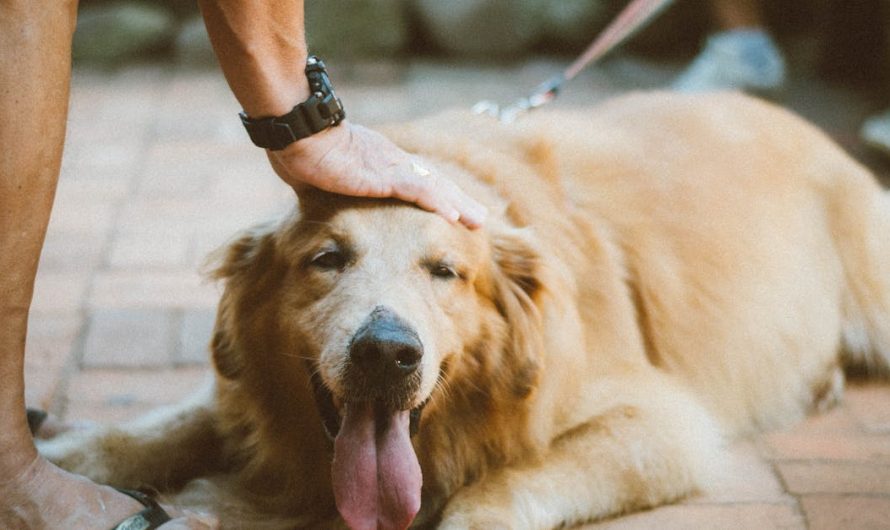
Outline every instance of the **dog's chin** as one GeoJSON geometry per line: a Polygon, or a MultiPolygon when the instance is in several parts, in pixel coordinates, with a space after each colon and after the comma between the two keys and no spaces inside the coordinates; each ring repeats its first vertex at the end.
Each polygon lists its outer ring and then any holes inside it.
{"type": "Polygon", "coordinates": [[[335,396],[324,382],[318,371],[313,371],[311,378],[312,387],[317,409],[326,434],[333,441],[339,433],[343,418],[343,410],[347,402],[373,402],[375,409],[382,415],[399,411],[410,410],[410,436],[416,435],[419,429],[422,412],[427,400],[420,399],[415,395],[405,393],[397,395],[383,395],[371,393],[356,393],[357,398],[345,399],[339,396],[335,396]]]}

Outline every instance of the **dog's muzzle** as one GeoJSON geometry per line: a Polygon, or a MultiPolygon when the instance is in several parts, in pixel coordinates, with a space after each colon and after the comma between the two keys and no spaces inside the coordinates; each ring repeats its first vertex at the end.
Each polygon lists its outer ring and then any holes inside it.
{"type": "MultiPolygon", "coordinates": [[[[312,386],[317,408],[326,434],[330,440],[334,440],[339,432],[342,421],[342,418],[334,403],[333,396],[329,389],[325,385],[318,371],[310,367],[310,371],[311,375],[310,379],[312,386]]],[[[418,431],[423,409],[426,404],[426,400],[424,402],[410,411],[410,425],[409,430],[412,437],[416,435],[418,431]]]]}
{"type": "MultiPolygon", "coordinates": [[[[372,402],[381,413],[397,410],[405,410],[414,399],[421,383],[421,362],[423,355],[423,345],[416,331],[393,311],[383,306],[377,306],[354,334],[347,348],[348,358],[343,374],[343,386],[349,394],[341,398],[348,402],[372,402]]],[[[334,438],[339,431],[342,419],[330,391],[317,370],[311,370],[311,380],[318,409],[328,436],[334,438]]],[[[412,409],[410,415],[410,431],[412,436],[417,432],[422,409],[422,405],[412,409]]]]}

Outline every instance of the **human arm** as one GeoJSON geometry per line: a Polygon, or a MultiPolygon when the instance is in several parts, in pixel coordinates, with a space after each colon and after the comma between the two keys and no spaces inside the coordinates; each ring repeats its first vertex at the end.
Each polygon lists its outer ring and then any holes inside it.
{"type": "MultiPolygon", "coordinates": [[[[345,120],[339,125],[298,141],[279,151],[268,151],[270,161],[277,174],[299,192],[305,185],[340,194],[371,197],[393,197],[417,204],[454,222],[459,221],[471,228],[478,227],[484,219],[486,210],[449,180],[423,168],[416,159],[379,134],[345,120]]],[[[199,0],[207,29],[226,79],[245,112],[252,118],[283,115],[310,96],[304,69],[308,53],[305,39],[303,1],[245,0],[199,0]]]]}

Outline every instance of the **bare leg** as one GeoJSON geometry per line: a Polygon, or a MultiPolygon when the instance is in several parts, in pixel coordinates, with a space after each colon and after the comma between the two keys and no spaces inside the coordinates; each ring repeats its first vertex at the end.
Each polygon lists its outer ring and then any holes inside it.
{"type": "Polygon", "coordinates": [[[0,179],[0,345],[0,529],[107,528],[143,508],[140,504],[108,487],[99,486],[81,477],[67,473],[38,457],[28,429],[25,415],[23,371],[26,330],[36,271],[54,196],[64,140],[70,75],[71,39],[76,17],[77,0],[0,0],[0,179]]]}
{"type": "Polygon", "coordinates": [[[26,2],[4,1],[0,6],[0,141],[4,153],[0,160],[0,271],[0,362],[0,447],[18,449],[13,451],[1,451],[5,466],[20,467],[32,461],[36,454],[31,444],[24,414],[23,372],[25,336],[35,274],[53,199],[60,162],[66,119],[70,62],[70,34],[74,19],[74,5],[30,6],[26,2]]]}

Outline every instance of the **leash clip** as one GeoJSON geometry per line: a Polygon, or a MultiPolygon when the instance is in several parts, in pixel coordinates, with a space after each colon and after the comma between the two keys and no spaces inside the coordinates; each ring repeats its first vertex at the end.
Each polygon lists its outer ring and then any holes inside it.
{"type": "Polygon", "coordinates": [[[588,47],[581,56],[566,68],[564,72],[551,78],[539,86],[530,96],[521,99],[502,109],[493,101],[481,101],[471,108],[475,114],[486,114],[496,118],[503,123],[511,123],[520,115],[528,111],[546,104],[555,98],[564,83],[574,78],[582,69],[599,59],[657,16],[673,0],[630,0],[623,10],[588,47]]]}
{"type": "Polygon", "coordinates": [[[496,118],[503,123],[512,123],[522,114],[536,108],[544,105],[555,99],[562,85],[567,80],[563,74],[557,74],[538,86],[529,97],[520,98],[512,104],[501,109],[497,103],[489,100],[480,101],[472,107],[472,111],[477,114],[485,114],[496,118]]]}

